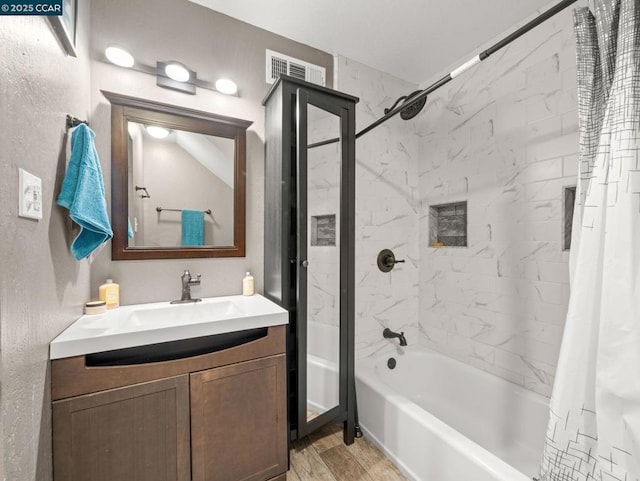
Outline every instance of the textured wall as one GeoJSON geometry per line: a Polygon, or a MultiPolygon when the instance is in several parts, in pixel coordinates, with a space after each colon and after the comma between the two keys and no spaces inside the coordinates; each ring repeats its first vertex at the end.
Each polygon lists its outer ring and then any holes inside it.
{"type": "Polygon", "coordinates": [[[575,51],[570,8],[431,95],[420,121],[420,304],[421,343],[545,395],[551,392],[568,300],[568,253],[562,250],[563,186],[575,185],[578,149],[575,51]],[[429,205],[468,201],[468,247],[429,248],[429,205]]]}
{"type": "Polygon", "coordinates": [[[2,138],[0,153],[0,293],[1,374],[2,470],[0,478],[13,481],[45,481],[51,479],[51,443],[50,388],[48,366],[48,346],[50,341],[82,313],[82,305],[89,294],[89,265],[87,261],[78,262],[70,256],[69,247],[73,235],[66,211],[54,205],[66,167],[66,149],[70,140],[65,135],[65,113],[86,118],[89,110],[88,8],[85,2],[79,2],[78,58],[66,57],[56,40],[47,20],[39,17],[0,17],[0,130],[2,138]],[[18,167],[42,178],[43,217],[40,221],[18,218],[18,167]]]}
{"type": "MultiPolygon", "coordinates": [[[[413,344],[418,342],[418,171],[418,149],[419,139],[415,120],[405,121],[398,116],[356,141],[356,263],[355,267],[356,303],[356,357],[360,358],[385,350],[394,350],[399,341],[383,339],[382,332],[385,326],[397,331],[405,331],[408,343],[413,344]],[[406,263],[397,265],[391,273],[382,273],[377,266],[377,253],[384,248],[391,248],[399,259],[405,259],[406,263]]],[[[415,85],[343,57],[339,57],[337,71],[338,90],[361,98],[357,106],[356,122],[358,131],[383,115],[384,107],[390,107],[397,98],[416,90],[415,85]]]]}
{"type": "Polygon", "coordinates": [[[180,276],[184,268],[202,274],[202,285],[193,289],[195,296],[206,296],[240,294],[243,275],[248,269],[254,274],[257,292],[262,292],[263,264],[264,141],[264,111],[261,102],[270,85],[265,82],[265,48],[327,67],[327,79],[333,76],[333,56],[225,16],[185,0],[93,0],[92,5],[91,38],[92,119],[97,133],[96,142],[105,174],[108,200],[110,195],[110,105],[100,93],[101,89],[254,121],[247,134],[247,249],[245,258],[201,259],[166,261],[110,261],[110,249],[105,249],[91,267],[91,292],[95,297],[99,285],[109,276],[121,285],[121,303],[128,304],[172,299],[180,294],[180,276]],[[141,62],[154,66],[156,61],[180,60],[197,72],[202,79],[213,81],[220,76],[229,76],[238,83],[241,97],[231,97],[202,89],[194,96],[157,87],[155,77],[116,67],[103,61],[105,47],[112,43],[123,45],[141,62]]]}

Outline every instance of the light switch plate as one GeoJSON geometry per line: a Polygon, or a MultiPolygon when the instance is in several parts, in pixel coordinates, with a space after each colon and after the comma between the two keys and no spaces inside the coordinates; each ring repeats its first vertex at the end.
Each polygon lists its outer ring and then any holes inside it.
{"type": "Polygon", "coordinates": [[[19,210],[18,215],[21,217],[29,218],[38,220],[42,218],[42,182],[40,178],[20,168],[19,171],[19,210]]]}

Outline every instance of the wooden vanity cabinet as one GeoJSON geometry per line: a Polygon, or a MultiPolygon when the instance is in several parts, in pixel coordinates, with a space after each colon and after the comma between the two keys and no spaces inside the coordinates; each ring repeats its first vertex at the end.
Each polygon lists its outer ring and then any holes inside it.
{"type": "Polygon", "coordinates": [[[267,336],[238,346],[202,355],[162,362],[101,367],[89,367],[84,356],[52,360],[53,434],[54,481],[285,481],[287,468],[286,385],[285,376],[285,326],[269,327],[267,336]]]}

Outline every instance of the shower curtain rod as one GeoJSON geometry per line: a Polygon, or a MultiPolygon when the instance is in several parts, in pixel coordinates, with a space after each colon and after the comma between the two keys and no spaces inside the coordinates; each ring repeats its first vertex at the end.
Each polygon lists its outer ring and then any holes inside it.
{"type": "MultiPolygon", "coordinates": [[[[356,134],[356,140],[380,125],[403,110],[419,102],[438,89],[447,83],[509,44],[518,38],[563,10],[570,5],[577,2],[579,0],[564,0],[559,3],[496,43],[449,73],[405,102],[391,110],[382,117],[372,123],[356,134]]],[[[339,137],[318,142],[308,145],[308,148],[312,148],[339,142],[339,137]]]]}

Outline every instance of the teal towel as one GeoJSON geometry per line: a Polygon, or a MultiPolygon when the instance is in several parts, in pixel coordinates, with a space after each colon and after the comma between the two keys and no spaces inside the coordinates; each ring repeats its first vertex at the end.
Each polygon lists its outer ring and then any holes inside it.
{"type": "Polygon", "coordinates": [[[182,246],[202,246],[204,243],[204,214],[202,211],[188,210],[183,210],[181,215],[182,227],[182,246]]]}
{"type": "Polygon", "coordinates": [[[71,251],[74,257],[79,260],[88,256],[96,249],[113,237],[106,206],[104,183],[100,163],[94,143],[95,133],[85,124],[81,124],[72,132],[71,147],[71,155],[57,204],[68,209],[71,219],[80,226],[80,232],[71,245],[71,251]]]}

